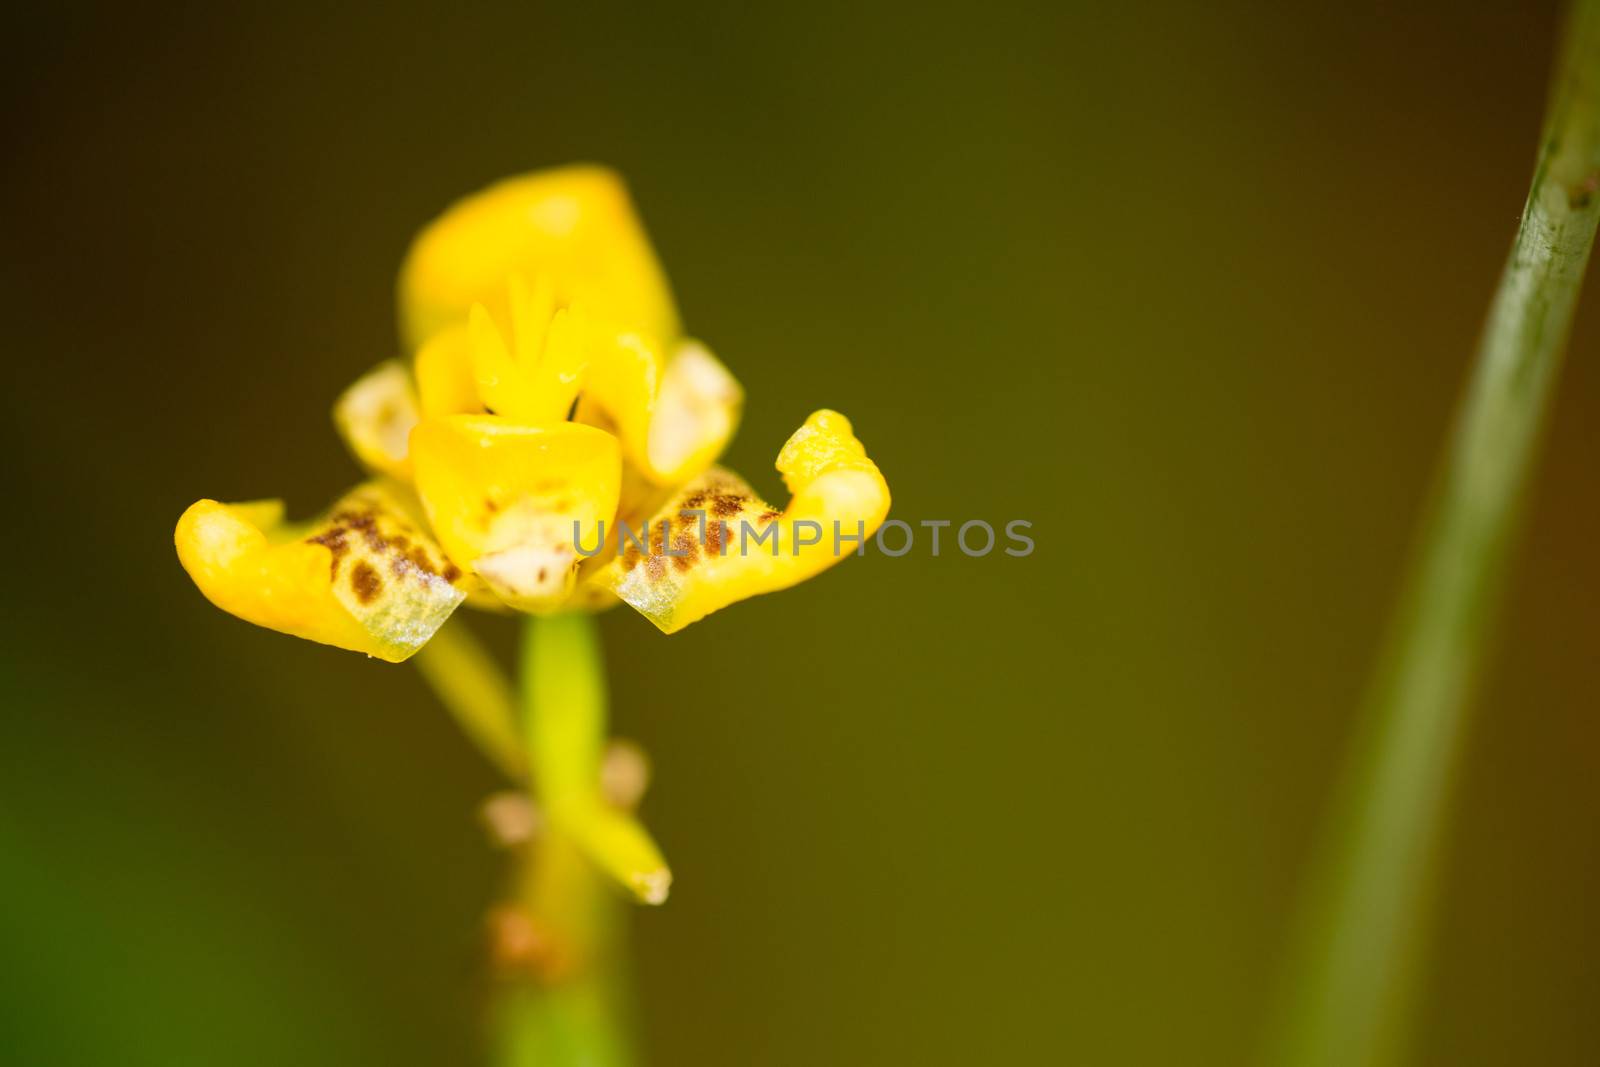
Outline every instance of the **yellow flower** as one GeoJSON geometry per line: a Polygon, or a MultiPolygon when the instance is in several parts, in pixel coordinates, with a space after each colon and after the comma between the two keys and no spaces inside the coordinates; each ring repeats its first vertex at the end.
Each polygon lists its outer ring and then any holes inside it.
{"type": "Polygon", "coordinates": [[[819,410],[784,444],[776,463],[793,498],[781,513],[758,500],[739,477],[712,465],[734,433],[743,399],[737,382],[705,345],[681,335],[672,296],[620,179],[600,167],[568,167],[507,180],[455,205],[419,235],[406,258],[399,284],[402,330],[413,358],[385,362],[349,387],[334,406],[334,421],[357,460],[375,476],[310,524],[286,525],[277,502],[227,505],[204,499],[185,512],[175,534],[180,560],[205,595],[224,610],[272,629],[398,662],[418,650],[461,603],[541,614],[629,604],[669,634],[736,600],[794,585],[831,565],[875,533],[890,507],[887,485],[842,414],[819,410]]]}

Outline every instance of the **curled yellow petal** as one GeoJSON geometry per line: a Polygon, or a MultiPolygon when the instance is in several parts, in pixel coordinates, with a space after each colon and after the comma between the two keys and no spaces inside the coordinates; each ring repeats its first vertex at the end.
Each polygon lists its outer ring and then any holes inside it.
{"type": "Polygon", "coordinates": [[[580,165],[541,171],[503,181],[456,203],[420,233],[406,256],[399,285],[403,333],[414,350],[440,329],[465,318],[473,304],[483,303],[497,318],[505,312],[507,277],[550,278],[560,304],[582,304],[593,313],[656,336],[672,337],[679,333],[678,318],[668,285],[622,180],[603,167],[580,165]]]}
{"type": "Polygon", "coordinates": [[[389,359],[361,377],[341,394],[334,407],[334,422],[356,459],[372,472],[409,480],[408,441],[410,432],[419,419],[417,396],[409,373],[399,361],[389,359]]]}
{"type": "Polygon", "coordinates": [[[632,465],[656,484],[677,484],[701,472],[719,456],[736,430],[744,395],[737,381],[705,346],[691,339],[678,343],[669,360],[661,357],[659,345],[640,334],[626,331],[604,333],[597,329],[589,347],[590,357],[577,419],[615,430],[632,465]]]}
{"type": "Polygon", "coordinates": [[[436,535],[452,560],[479,576],[502,601],[522,611],[541,612],[558,608],[571,592],[579,556],[576,544],[593,544],[616,512],[621,474],[620,452],[615,437],[592,427],[569,423],[535,426],[492,416],[455,415],[425,420],[413,431],[410,444],[417,489],[436,535]]]}
{"type": "Polygon", "coordinates": [[[793,497],[783,513],[764,505],[746,483],[730,472],[715,467],[692,482],[652,516],[646,535],[635,540],[619,529],[607,535],[621,542],[621,550],[592,579],[608,588],[669,634],[734,601],[791,586],[828,568],[866,543],[885,519],[891,502],[887,484],[843,415],[827,410],[815,412],[781,449],[777,464],[793,497]]]}
{"type": "Polygon", "coordinates": [[[250,622],[288,634],[398,662],[410,656],[430,638],[466,596],[456,583],[461,573],[408,517],[404,503],[382,483],[370,482],[341,498],[319,521],[285,525],[279,500],[228,505],[205,499],[192,505],[178,521],[175,538],[179,559],[203,594],[220,608],[250,622]]]}

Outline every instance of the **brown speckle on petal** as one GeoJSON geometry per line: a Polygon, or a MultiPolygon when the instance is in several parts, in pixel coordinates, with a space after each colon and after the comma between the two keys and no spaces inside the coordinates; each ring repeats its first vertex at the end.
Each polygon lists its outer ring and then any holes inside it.
{"type": "Polygon", "coordinates": [[[342,527],[336,526],[321,534],[307,539],[307,543],[322,545],[329,549],[331,557],[331,569],[330,578],[337,578],[343,555],[348,551],[349,546],[345,538],[346,530],[342,527]]]}
{"type": "Polygon", "coordinates": [[[694,531],[686,528],[681,530],[674,536],[672,544],[673,550],[671,557],[674,567],[681,572],[685,572],[693,567],[698,558],[698,547],[697,538],[694,531]]]}
{"type": "Polygon", "coordinates": [[[727,542],[728,525],[719,519],[708,524],[706,531],[706,548],[708,553],[714,555],[720,555],[724,553],[727,542]]]}
{"type": "Polygon", "coordinates": [[[358,560],[351,570],[350,585],[358,600],[365,605],[372,602],[383,589],[383,580],[376,570],[364,560],[358,560]]]}
{"type": "Polygon", "coordinates": [[[657,582],[664,578],[666,571],[665,559],[662,555],[653,554],[644,558],[644,568],[649,579],[653,582],[657,582]]]}

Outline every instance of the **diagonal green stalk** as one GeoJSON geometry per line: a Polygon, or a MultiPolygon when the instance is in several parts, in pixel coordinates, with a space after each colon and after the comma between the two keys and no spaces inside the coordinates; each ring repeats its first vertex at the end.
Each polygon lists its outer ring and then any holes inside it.
{"type": "Polygon", "coordinates": [[[1406,1021],[1414,992],[1430,889],[1452,777],[1523,496],[1600,213],[1600,0],[1578,0],[1569,17],[1531,191],[1480,342],[1473,378],[1460,408],[1423,534],[1367,704],[1358,741],[1335,801],[1334,818],[1314,868],[1299,950],[1286,987],[1290,1000],[1267,1062],[1295,1067],[1360,1067],[1397,1062],[1404,1053],[1406,1021]]]}
{"type": "Polygon", "coordinates": [[[497,768],[513,781],[521,781],[527,775],[527,762],[512,689],[498,665],[467,628],[464,619],[451,619],[411,659],[463,731],[497,768]]]}

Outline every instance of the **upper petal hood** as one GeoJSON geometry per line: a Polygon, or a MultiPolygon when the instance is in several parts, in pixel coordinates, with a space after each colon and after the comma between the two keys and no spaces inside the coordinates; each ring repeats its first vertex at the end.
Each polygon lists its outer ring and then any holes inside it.
{"type": "Polygon", "coordinates": [[[598,166],[569,166],[507,179],[456,203],[420,233],[408,253],[399,278],[402,332],[413,351],[441,328],[464,319],[473,304],[482,303],[498,317],[505,312],[506,280],[516,274],[530,281],[547,277],[561,304],[580,304],[593,313],[660,337],[676,337],[680,331],[677,312],[666,280],[622,180],[613,171],[598,166]]]}

